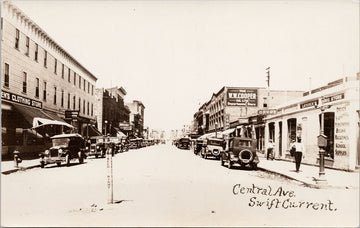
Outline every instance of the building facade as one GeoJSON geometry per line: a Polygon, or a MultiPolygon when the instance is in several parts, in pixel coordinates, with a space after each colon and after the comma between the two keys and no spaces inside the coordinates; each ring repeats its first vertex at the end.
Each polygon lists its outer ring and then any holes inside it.
{"type": "MultiPolygon", "coordinates": [[[[2,102],[1,106],[2,112],[2,155],[7,154],[18,148],[22,152],[41,150],[44,145],[42,138],[47,137],[49,132],[33,132],[36,117],[37,118],[66,122],[75,127],[75,131],[83,135],[87,125],[95,123],[94,110],[95,98],[94,89],[97,78],[59,45],[43,30],[12,3],[5,1],[1,3],[1,86],[2,102]]],[[[52,133],[60,131],[52,129],[47,129],[52,133]]]]}
{"type": "Polygon", "coordinates": [[[144,131],[144,113],[145,107],[141,101],[134,100],[132,103],[129,103],[125,104],[129,107],[130,113],[130,124],[132,132],[131,134],[134,136],[139,137],[144,137],[143,133],[144,131]]]}
{"type": "Polygon", "coordinates": [[[124,103],[124,97],[127,93],[124,88],[120,87],[112,87],[114,88],[105,89],[101,88],[96,90],[96,99],[97,103],[95,111],[95,114],[97,122],[97,126],[100,132],[105,135],[109,134],[112,136],[116,136],[120,129],[123,131],[122,124],[129,124],[130,111],[128,107],[124,103]]]}
{"type": "Polygon", "coordinates": [[[320,133],[322,120],[324,121],[323,126],[324,133],[327,137],[327,145],[325,149],[325,166],[338,169],[349,170],[355,170],[359,165],[359,143],[359,123],[359,72],[356,77],[346,77],[330,83],[322,87],[307,92],[303,94],[304,96],[280,106],[275,107],[277,114],[271,115],[265,118],[266,123],[265,138],[266,142],[271,139],[275,142],[275,156],[280,159],[293,160],[289,152],[290,142],[300,136],[305,147],[304,155],[305,155],[304,163],[319,165],[319,149],[317,143],[317,137],[320,133]],[[323,119],[322,114],[321,108],[323,108],[323,119]]]}

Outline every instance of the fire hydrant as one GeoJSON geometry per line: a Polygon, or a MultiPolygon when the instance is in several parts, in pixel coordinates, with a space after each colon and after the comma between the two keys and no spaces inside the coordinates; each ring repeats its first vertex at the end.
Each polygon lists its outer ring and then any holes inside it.
{"type": "Polygon", "coordinates": [[[18,164],[22,162],[22,159],[20,157],[20,152],[16,150],[12,153],[14,153],[14,165],[17,169],[18,168],[18,164]]]}

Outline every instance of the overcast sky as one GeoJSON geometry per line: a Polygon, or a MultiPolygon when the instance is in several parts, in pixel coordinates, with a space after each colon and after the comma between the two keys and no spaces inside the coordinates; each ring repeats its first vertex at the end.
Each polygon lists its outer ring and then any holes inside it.
{"type": "Polygon", "coordinates": [[[345,76],[355,76],[359,69],[359,0],[308,1],[193,1],[182,1],[15,1],[14,3],[51,36],[58,43],[98,78],[97,87],[123,86],[127,91],[126,101],[130,101],[134,99],[142,101],[145,106],[145,125],[151,128],[174,129],[190,123],[199,106],[210,99],[212,94],[217,92],[224,86],[250,86],[265,87],[266,67],[271,66],[271,89],[309,90],[309,76],[314,88],[345,76]]]}

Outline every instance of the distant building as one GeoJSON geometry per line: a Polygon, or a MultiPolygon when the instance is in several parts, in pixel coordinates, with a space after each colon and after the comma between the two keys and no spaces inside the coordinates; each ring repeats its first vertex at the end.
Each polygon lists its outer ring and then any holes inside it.
{"type": "Polygon", "coordinates": [[[134,100],[132,103],[129,103],[125,104],[129,107],[130,113],[130,123],[132,131],[132,135],[138,137],[144,137],[143,133],[144,129],[144,111],[145,107],[141,101],[134,100]]]}
{"type": "Polygon", "coordinates": [[[56,125],[46,126],[43,123],[55,120],[72,125],[78,133],[85,135],[89,126],[95,124],[94,108],[95,100],[94,88],[97,78],[77,60],[72,56],[42,29],[11,2],[1,1],[1,80],[2,142],[2,155],[12,153],[15,149],[20,150],[22,154],[31,153],[35,154],[47,147],[50,140],[49,137],[55,134],[65,132],[56,125]],[[32,128],[42,124],[44,125],[40,131],[32,128]]]}
{"type": "Polygon", "coordinates": [[[97,121],[97,126],[100,132],[105,135],[109,134],[112,136],[116,136],[118,133],[120,131],[126,134],[128,132],[122,129],[122,125],[129,125],[130,114],[130,110],[124,103],[124,96],[127,94],[124,88],[120,87],[112,87],[114,88],[104,89],[105,88],[96,89],[96,96],[97,102],[95,112],[96,117],[97,121]]]}

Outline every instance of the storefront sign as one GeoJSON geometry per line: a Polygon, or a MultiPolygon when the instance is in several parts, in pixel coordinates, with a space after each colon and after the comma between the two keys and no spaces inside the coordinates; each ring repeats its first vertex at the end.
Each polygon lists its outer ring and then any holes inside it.
{"type": "Polygon", "coordinates": [[[257,89],[237,88],[229,88],[227,91],[227,105],[230,106],[248,106],[253,107],[257,106],[257,89]]]}
{"type": "Polygon", "coordinates": [[[73,110],[69,111],[71,110],[66,110],[65,113],[65,118],[77,118],[79,115],[79,110],[73,110]]]}
{"type": "Polygon", "coordinates": [[[338,94],[333,96],[326,97],[325,96],[322,100],[323,105],[325,103],[327,103],[339,100],[344,99],[344,93],[340,93],[342,94],[338,94]]]}
{"type": "Polygon", "coordinates": [[[238,121],[239,124],[248,124],[249,123],[249,119],[247,118],[239,118],[238,121]]]}
{"type": "Polygon", "coordinates": [[[1,99],[9,101],[16,103],[25,105],[36,108],[41,109],[42,109],[42,102],[38,101],[28,98],[15,94],[8,92],[5,91],[1,91],[1,99]]]}
{"type": "Polygon", "coordinates": [[[277,114],[277,110],[275,109],[260,109],[262,110],[258,110],[258,114],[261,115],[273,115],[277,114]]]}
{"type": "MultiPolygon", "coordinates": [[[[335,156],[346,156],[348,155],[349,145],[350,144],[349,139],[349,135],[348,128],[350,125],[348,109],[348,104],[342,104],[341,106],[337,106],[336,109],[335,125],[334,134],[335,143],[334,144],[335,149],[334,147],[335,156]]],[[[334,97],[337,96],[336,94],[334,97]]]]}
{"type": "Polygon", "coordinates": [[[311,100],[313,101],[309,101],[305,103],[300,104],[300,107],[301,109],[311,107],[318,105],[318,100],[311,100]]]}
{"type": "Polygon", "coordinates": [[[130,124],[125,123],[121,123],[120,122],[119,127],[121,130],[130,131],[132,129],[130,124]]]}
{"type": "Polygon", "coordinates": [[[225,116],[225,130],[230,128],[230,116],[231,115],[227,114],[225,116]]]}

